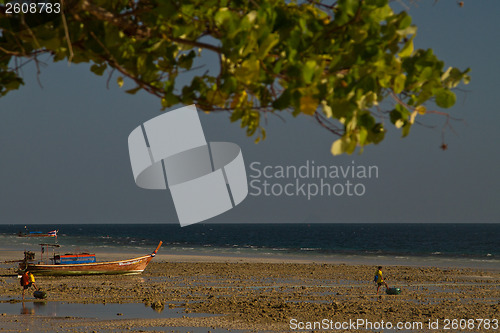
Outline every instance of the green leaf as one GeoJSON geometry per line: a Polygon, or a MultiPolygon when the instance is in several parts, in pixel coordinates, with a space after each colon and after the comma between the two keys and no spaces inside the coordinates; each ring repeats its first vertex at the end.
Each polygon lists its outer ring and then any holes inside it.
{"type": "Polygon", "coordinates": [[[254,58],[246,59],[238,69],[237,67],[235,74],[236,78],[246,84],[250,84],[257,81],[259,79],[260,71],[260,64],[258,59],[254,58]]]}
{"type": "Polygon", "coordinates": [[[244,112],[243,109],[237,109],[231,113],[230,120],[232,122],[234,122],[242,118],[244,112]]]}
{"type": "Polygon", "coordinates": [[[436,104],[440,107],[444,108],[448,108],[454,105],[456,101],[456,95],[451,91],[447,89],[440,89],[436,94],[436,104]]]}
{"type": "Polygon", "coordinates": [[[357,10],[358,6],[362,5],[361,4],[358,0],[339,0],[337,4],[337,9],[335,15],[335,22],[339,25],[343,25],[347,23],[355,14],[357,10]]]}
{"type": "Polygon", "coordinates": [[[377,23],[386,20],[393,12],[389,5],[384,4],[375,9],[370,12],[370,18],[377,23]]]}
{"type": "Polygon", "coordinates": [[[220,8],[215,15],[215,21],[218,26],[222,26],[223,25],[227,22],[232,20],[232,14],[228,8],[226,7],[222,8],[220,8]]]}
{"type": "Polygon", "coordinates": [[[166,18],[174,17],[177,13],[178,9],[176,6],[175,1],[171,0],[163,0],[165,1],[160,1],[158,2],[157,13],[161,15],[166,18]]]}
{"type": "Polygon", "coordinates": [[[406,110],[402,111],[403,107],[397,107],[400,105],[398,104],[395,109],[390,112],[390,122],[394,124],[396,128],[400,128],[404,126],[405,125],[407,121],[408,115],[406,110]]]}
{"type": "Polygon", "coordinates": [[[340,138],[333,142],[332,146],[331,147],[331,153],[334,155],[340,155],[344,153],[344,143],[342,139],[343,138],[340,138]]]}
{"type": "Polygon", "coordinates": [[[410,26],[411,22],[412,22],[412,18],[406,12],[402,12],[403,18],[400,22],[399,24],[399,28],[400,30],[405,29],[410,26]]]}
{"type": "Polygon", "coordinates": [[[470,70],[471,69],[467,69],[463,72],[456,68],[449,67],[447,71],[442,74],[441,79],[443,82],[446,88],[450,88],[448,89],[455,88],[462,80],[464,84],[468,84],[470,80],[470,78],[467,74],[470,70]]]}
{"type": "Polygon", "coordinates": [[[402,129],[402,136],[403,138],[407,136],[410,132],[411,126],[410,122],[406,122],[402,129]]]}
{"type": "Polygon", "coordinates": [[[395,78],[394,83],[394,93],[398,94],[402,92],[404,88],[406,80],[406,75],[402,73],[395,78]]]}
{"type": "Polygon", "coordinates": [[[303,78],[306,84],[310,84],[311,82],[317,66],[316,61],[312,60],[308,60],[303,68],[302,73],[303,78]]]}
{"type": "Polygon", "coordinates": [[[137,57],[137,71],[140,73],[144,72],[144,71],[146,67],[147,54],[141,54],[141,55],[137,57]]]}
{"type": "Polygon", "coordinates": [[[134,94],[140,90],[141,88],[139,85],[138,87],[131,89],[125,91],[126,93],[134,95],[132,94],[134,94]]]}
{"type": "Polygon", "coordinates": [[[403,58],[403,57],[407,57],[411,55],[413,53],[414,47],[413,40],[415,36],[412,36],[405,44],[404,46],[399,53],[399,56],[403,58]]]}
{"type": "Polygon", "coordinates": [[[358,135],[358,141],[361,146],[363,146],[366,142],[366,140],[368,136],[368,132],[366,128],[361,127],[359,130],[358,135]]]}
{"type": "Polygon", "coordinates": [[[314,115],[317,109],[319,102],[318,100],[313,97],[309,95],[305,95],[307,96],[302,96],[300,99],[300,109],[302,113],[309,115],[314,115]]]}
{"type": "Polygon", "coordinates": [[[367,5],[379,7],[382,7],[388,4],[388,0],[366,0],[367,5]]]}
{"type": "Polygon", "coordinates": [[[351,137],[346,137],[344,134],[344,136],[334,142],[333,143],[331,147],[331,153],[334,155],[339,155],[344,153],[351,154],[355,151],[357,145],[357,141],[351,137]]]}
{"type": "Polygon", "coordinates": [[[342,9],[349,15],[354,16],[359,5],[360,7],[361,3],[360,4],[359,0],[343,0],[339,1],[339,6],[342,6],[343,4],[343,8],[342,9]]]}
{"type": "Polygon", "coordinates": [[[190,69],[192,65],[193,61],[196,55],[194,51],[192,50],[187,54],[182,54],[179,58],[178,63],[179,67],[186,69],[190,69]]]}
{"type": "Polygon", "coordinates": [[[279,43],[279,34],[273,33],[268,35],[266,39],[261,44],[258,51],[257,56],[260,60],[264,57],[269,53],[271,49],[279,43]]]}
{"type": "Polygon", "coordinates": [[[161,102],[163,109],[169,107],[170,107],[178,103],[179,103],[179,101],[178,97],[173,94],[169,93],[170,94],[166,94],[164,98],[161,99],[161,102]]]}
{"type": "Polygon", "coordinates": [[[102,64],[93,64],[90,68],[91,71],[97,75],[102,76],[107,67],[106,63],[102,64]]]}
{"type": "Polygon", "coordinates": [[[282,110],[287,108],[290,106],[292,98],[291,91],[288,89],[287,89],[283,91],[283,92],[273,103],[273,108],[280,110],[282,110]]]}
{"type": "Polygon", "coordinates": [[[372,127],[368,133],[367,141],[372,142],[375,144],[377,144],[383,140],[385,136],[386,131],[381,123],[377,123],[372,127]]]}

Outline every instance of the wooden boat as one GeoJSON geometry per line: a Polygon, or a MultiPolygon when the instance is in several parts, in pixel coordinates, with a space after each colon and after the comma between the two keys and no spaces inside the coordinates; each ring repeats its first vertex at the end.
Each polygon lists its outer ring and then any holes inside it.
{"type": "Polygon", "coordinates": [[[18,233],[18,237],[53,237],[57,238],[57,234],[58,230],[54,230],[46,233],[44,233],[40,231],[27,231],[27,230],[23,232],[22,231],[18,233]]]}
{"type": "MultiPolygon", "coordinates": [[[[20,270],[27,269],[35,275],[85,275],[108,274],[141,274],[149,263],[155,256],[162,244],[161,240],[156,249],[150,254],[135,258],[123,260],[104,262],[95,262],[95,255],[91,254],[54,255],[51,259],[54,262],[50,264],[40,263],[34,263],[25,259],[20,265],[20,270]],[[66,262],[64,259],[68,259],[66,262]]],[[[40,244],[47,246],[48,244],[40,244]]],[[[27,252],[29,253],[33,254],[33,252],[27,252]]]]}

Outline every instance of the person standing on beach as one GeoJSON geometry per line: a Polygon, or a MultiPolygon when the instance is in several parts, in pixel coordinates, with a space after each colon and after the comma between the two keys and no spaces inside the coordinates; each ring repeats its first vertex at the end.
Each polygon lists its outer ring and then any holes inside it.
{"type": "Polygon", "coordinates": [[[379,266],[376,273],[374,281],[375,282],[377,283],[377,294],[378,296],[379,288],[383,285],[385,285],[386,289],[390,289],[385,281],[384,282],[382,270],[382,266],[379,266]]]}
{"type": "Polygon", "coordinates": [[[35,279],[32,273],[27,269],[26,269],[22,275],[21,278],[20,283],[23,288],[22,293],[22,298],[24,301],[25,294],[25,290],[30,288],[32,285],[37,291],[39,290],[35,283],[35,279]]]}

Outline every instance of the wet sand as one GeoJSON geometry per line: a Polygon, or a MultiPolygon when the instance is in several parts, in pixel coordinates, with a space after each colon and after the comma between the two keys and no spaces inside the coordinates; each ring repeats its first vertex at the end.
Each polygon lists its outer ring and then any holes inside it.
{"type": "MultiPolygon", "coordinates": [[[[394,325],[398,322],[422,323],[425,332],[429,321],[438,321],[442,329],[446,319],[500,319],[500,272],[465,268],[386,266],[383,270],[390,287],[400,287],[403,294],[396,296],[385,295],[383,287],[376,296],[376,285],[372,282],[375,271],[374,265],[313,263],[300,260],[281,262],[282,258],[191,257],[168,256],[168,262],[164,261],[166,257],[157,256],[142,275],[129,276],[58,277],[39,276],[36,283],[48,293],[48,302],[91,303],[103,304],[118,303],[141,303],[159,312],[166,309],[177,309],[186,315],[178,318],[142,319],[120,319],[119,313],[106,320],[87,319],[83,313],[63,317],[50,317],[31,315],[0,314],[0,327],[3,331],[70,332],[106,332],[177,331],[172,327],[185,327],[179,331],[193,331],[197,327],[202,331],[227,329],[249,331],[287,331],[327,320],[330,325],[363,319],[373,323],[390,322],[394,325]]],[[[11,265],[0,265],[0,300],[20,307],[21,287],[11,265]]],[[[474,332],[496,330],[480,328],[475,324],[474,332]]],[[[34,301],[30,294],[25,305],[34,301]]],[[[350,328],[349,332],[363,331],[350,328]]],[[[446,330],[431,330],[437,332],[446,330]]]]}

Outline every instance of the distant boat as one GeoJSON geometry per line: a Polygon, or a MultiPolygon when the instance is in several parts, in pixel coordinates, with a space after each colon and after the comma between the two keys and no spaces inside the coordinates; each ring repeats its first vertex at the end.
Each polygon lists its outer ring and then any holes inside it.
{"type": "Polygon", "coordinates": [[[44,233],[40,231],[28,231],[28,230],[25,226],[25,231],[20,231],[18,234],[19,237],[53,237],[57,238],[57,236],[58,230],[53,230],[46,233],[44,233]]]}
{"type": "MultiPolygon", "coordinates": [[[[27,269],[35,275],[86,275],[109,274],[138,274],[142,273],[149,263],[155,256],[162,244],[161,240],[156,249],[150,254],[135,258],[123,260],[104,262],[95,262],[95,254],[83,253],[75,254],[55,255],[51,258],[52,264],[38,263],[34,263],[34,252],[25,252],[25,260],[22,261],[19,266],[21,270],[27,269]]],[[[42,244],[42,257],[46,247],[60,247],[56,244],[42,244]]]]}

